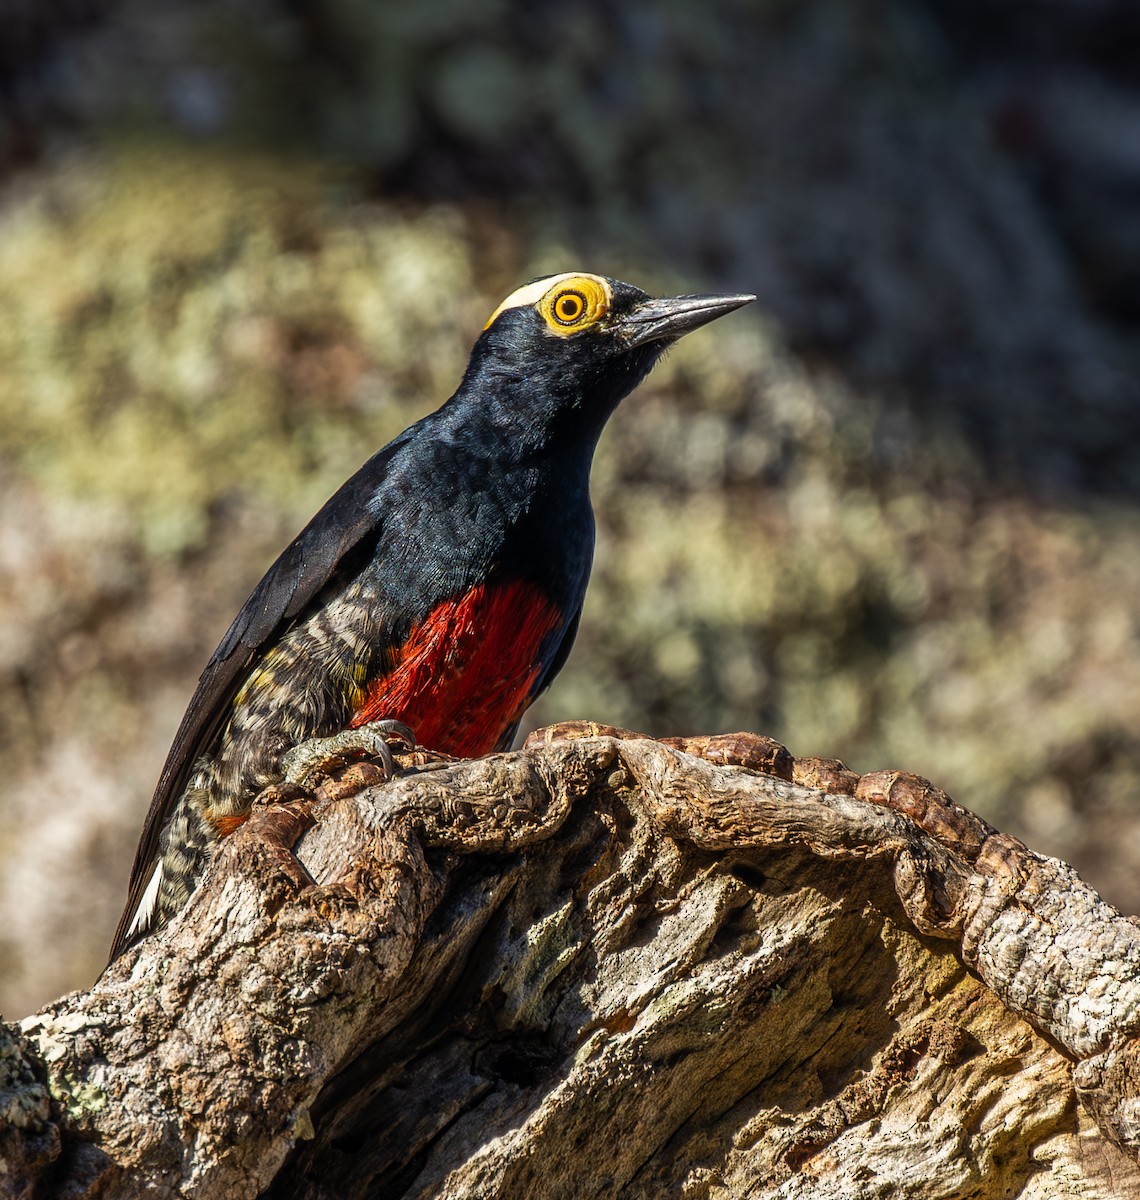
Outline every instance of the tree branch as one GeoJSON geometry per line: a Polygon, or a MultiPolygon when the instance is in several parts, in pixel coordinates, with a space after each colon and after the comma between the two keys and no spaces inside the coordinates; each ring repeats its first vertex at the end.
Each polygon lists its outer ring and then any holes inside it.
{"type": "Polygon", "coordinates": [[[1062,1174],[1080,1196],[1140,1196],[1140,927],[1112,910],[1068,868],[995,831],[919,777],[885,771],[859,778],[832,760],[802,759],[756,735],[661,741],[581,723],[540,732],[517,754],[421,767],[353,796],[261,808],[223,847],[190,905],[170,927],[122,956],[89,992],[65,997],[22,1024],[22,1039],[0,1044],[0,1142],[8,1195],[270,1197],[657,1196],[1038,1196],[1043,1167],[1062,1174]]]}

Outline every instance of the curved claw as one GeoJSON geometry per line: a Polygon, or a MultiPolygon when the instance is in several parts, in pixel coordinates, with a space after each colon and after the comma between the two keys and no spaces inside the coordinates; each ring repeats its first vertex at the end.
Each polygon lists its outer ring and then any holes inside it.
{"type": "Polygon", "coordinates": [[[377,759],[382,765],[386,777],[391,778],[396,771],[390,742],[398,742],[403,749],[414,750],[416,743],[415,736],[411,729],[401,722],[393,720],[381,720],[327,737],[310,739],[295,746],[285,753],[280,763],[285,783],[307,786],[312,777],[327,775],[330,769],[342,766],[354,759],[362,757],[377,759]]]}
{"type": "Polygon", "coordinates": [[[393,740],[403,743],[405,753],[415,749],[417,745],[416,737],[412,729],[402,722],[394,719],[381,719],[361,726],[352,732],[360,734],[374,734],[381,738],[387,746],[393,740]]]}

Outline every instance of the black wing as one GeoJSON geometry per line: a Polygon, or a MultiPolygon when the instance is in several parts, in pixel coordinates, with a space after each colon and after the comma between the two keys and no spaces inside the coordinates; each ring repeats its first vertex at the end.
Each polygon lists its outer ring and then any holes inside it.
{"type": "Polygon", "coordinates": [[[307,607],[354,549],[379,530],[381,517],[374,502],[393,455],[408,439],[409,430],[382,449],[342,486],[278,558],[249,597],[207,664],[170,748],[150,806],[133,863],[127,903],[115,933],[110,958],[116,957],[127,944],[127,932],[155,865],[160,833],[196,762],[221,727],[249,666],[307,607]]]}

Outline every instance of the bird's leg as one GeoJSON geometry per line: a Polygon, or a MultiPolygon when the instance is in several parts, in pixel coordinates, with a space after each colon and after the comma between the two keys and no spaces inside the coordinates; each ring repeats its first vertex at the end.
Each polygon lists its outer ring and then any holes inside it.
{"type": "Polygon", "coordinates": [[[343,766],[355,759],[368,758],[379,760],[386,778],[391,778],[396,771],[390,743],[396,743],[403,751],[413,751],[416,746],[415,735],[409,727],[397,720],[378,720],[356,728],[345,730],[329,737],[309,739],[290,749],[280,760],[284,783],[308,787],[319,777],[328,777],[330,770],[343,766]]]}
{"type": "Polygon", "coordinates": [[[298,839],[317,820],[312,801],[324,803],[347,798],[375,784],[392,778],[395,772],[392,743],[403,753],[416,750],[416,738],[410,727],[396,720],[380,720],[330,736],[303,741],[286,752],[280,761],[281,781],[268,785],[253,801],[253,812],[240,815],[226,834],[253,816],[268,858],[297,889],[328,895],[328,888],[318,888],[293,852],[298,839]],[[379,767],[368,761],[358,759],[379,760],[379,767]],[[334,777],[340,768],[348,768],[334,777]]]}

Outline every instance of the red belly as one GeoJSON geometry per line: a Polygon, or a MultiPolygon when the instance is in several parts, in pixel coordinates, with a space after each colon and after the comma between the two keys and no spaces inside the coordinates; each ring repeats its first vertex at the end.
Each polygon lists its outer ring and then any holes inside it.
{"type": "Polygon", "coordinates": [[[562,615],[536,585],[518,582],[503,585],[479,586],[459,597],[441,603],[409,635],[389,672],[369,684],[364,704],[352,718],[353,728],[384,717],[403,721],[415,732],[418,742],[424,747],[467,758],[489,753],[529,705],[543,665],[538,656],[545,638],[563,623],[562,615]]]}

